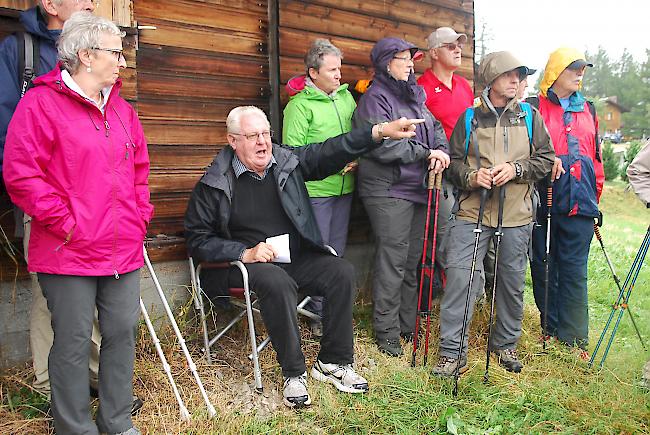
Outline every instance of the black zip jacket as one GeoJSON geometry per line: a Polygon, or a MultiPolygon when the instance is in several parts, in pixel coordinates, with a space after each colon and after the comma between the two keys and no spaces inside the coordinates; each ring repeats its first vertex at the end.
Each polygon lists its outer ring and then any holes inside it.
{"type": "MultiPolygon", "coordinates": [[[[380,145],[372,140],[372,125],[368,124],[351,132],[331,138],[321,143],[312,144],[297,148],[274,144],[272,152],[278,165],[273,172],[282,206],[289,218],[304,240],[314,248],[329,252],[325,249],[304,182],[322,179],[341,170],[349,162],[380,145]]],[[[221,262],[237,260],[247,245],[232,239],[228,227],[235,176],[231,164],[234,150],[228,145],[215,158],[193,190],[184,219],[185,233],[189,253],[196,262],[221,262]]]]}

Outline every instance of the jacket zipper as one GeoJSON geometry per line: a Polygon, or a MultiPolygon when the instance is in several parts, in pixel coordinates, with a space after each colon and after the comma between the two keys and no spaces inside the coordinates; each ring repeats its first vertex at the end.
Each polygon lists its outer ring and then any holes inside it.
{"type": "MultiPolygon", "coordinates": [[[[334,107],[340,127],[341,131],[341,134],[345,134],[341,118],[336,104],[334,99],[331,96],[330,99],[334,107]]],[[[343,174],[341,180],[342,178],[342,183],[340,191],[339,196],[342,196],[343,194],[345,182],[345,174],[343,174]]]]}

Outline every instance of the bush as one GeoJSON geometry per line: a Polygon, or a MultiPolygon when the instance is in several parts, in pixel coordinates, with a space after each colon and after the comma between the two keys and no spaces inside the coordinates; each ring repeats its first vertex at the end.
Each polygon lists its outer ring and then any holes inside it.
{"type": "Polygon", "coordinates": [[[605,141],[603,146],[602,155],[603,163],[605,178],[608,181],[614,180],[619,174],[619,168],[618,161],[615,156],[612,145],[609,141],[605,141]]]}
{"type": "Polygon", "coordinates": [[[641,148],[641,141],[635,140],[636,141],[631,141],[629,146],[625,153],[624,158],[624,164],[620,171],[620,176],[623,181],[628,182],[627,172],[626,172],[629,165],[637,155],[641,148]]]}

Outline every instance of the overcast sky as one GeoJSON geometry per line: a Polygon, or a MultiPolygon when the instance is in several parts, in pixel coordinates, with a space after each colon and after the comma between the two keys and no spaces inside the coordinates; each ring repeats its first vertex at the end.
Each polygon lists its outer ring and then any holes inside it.
{"type": "MultiPolygon", "coordinates": [[[[490,39],[486,43],[488,51],[510,50],[528,66],[539,70],[543,68],[550,53],[561,46],[570,46],[591,52],[597,51],[599,45],[606,49],[611,59],[618,59],[626,47],[639,62],[645,60],[645,49],[650,47],[650,0],[522,0],[516,1],[494,0],[475,0],[476,37],[480,35],[481,23],[485,22],[488,27],[490,39]]],[[[478,43],[475,50],[479,53],[480,48],[478,43]]]]}

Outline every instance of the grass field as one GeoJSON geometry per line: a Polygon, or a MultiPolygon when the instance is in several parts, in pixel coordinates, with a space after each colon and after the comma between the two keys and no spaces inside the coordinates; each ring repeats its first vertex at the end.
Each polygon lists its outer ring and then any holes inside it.
{"type": "MultiPolygon", "coordinates": [[[[626,312],[603,370],[590,369],[563,346],[551,343],[544,353],[539,342],[539,320],[528,279],[526,293],[526,308],[523,333],[519,348],[525,367],[519,375],[506,372],[493,361],[488,385],[483,383],[488,307],[477,311],[470,333],[469,371],[461,377],[458,397],[451,396],[452,382],[440,380],[430,375],[430,365],[436,361],[437,336],[434,335],[428,367],[410,368],[408,356],[395,359],[380,354],[373,345],[369,306],[365,293],[356,308],[357,367],[370,380],[371,392],[363,396],[351,396],[337,393],[330,387],[310,382],[313,406],[297,413],[287,410],[280,403],[280,373],[271,351],[261,354],[266,392],[261,396],[251,392],[251,371],[244,355],[243,337],[217,349],[219,361],[211,367],[199,362],[199,369],[219,414],[215,420],[207,420],[205,409],[197,390],[188,376],[184,361],[175,350],[172,340],[165,343],[165,350],[194,419],[188,424],[179,423],[177,407],[146,331],[141,327],[136,369],[135,390],[146,402],[143,412],[133,421],[145,433],[219,434],[224,433],[311,433],[408,434],[441,433],[467,434],[556,433],[650,433],[650,393],[637,386],[643,365],[650,355],[642,349],[626,312]]],[[[619,275],[623,280],[650,223],[650,214],[619,181],[607,185],[602,201],[605,222],[601,231],[609,254],[619,275]]],[[[1,378],[0,433],[42,433],[48,429],[41,399],[28,389],[29,373],[26,368],[1,378]]],[[[589,263],[590,313],[590,351],[594,347],[611,309],[617,291],[599,245],[594,237],[589,263]]],[[[629,301],[644,339],[650,342],[650,293],[648,288],[650,273],[645,265],[629,301]]],[[[316,357],[317,344],[304,335],[308,363],[316,357]]],[[[196,332],[188,341],[198,343],[199,337],[196,332]]]]}

